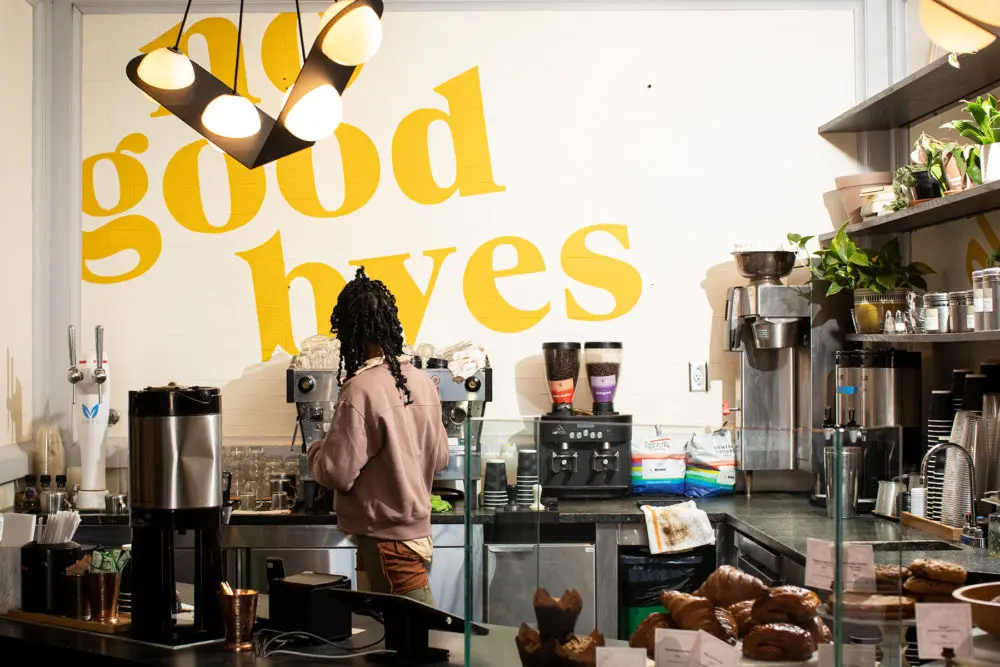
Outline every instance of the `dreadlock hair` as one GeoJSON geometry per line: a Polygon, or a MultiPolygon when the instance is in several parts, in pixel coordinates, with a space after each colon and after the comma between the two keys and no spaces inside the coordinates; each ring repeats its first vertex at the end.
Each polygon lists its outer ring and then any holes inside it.
{"type": "Polygon", "coordinates": [[[368,358],[366,347],[370,343],[380,348],[398,389],[405,397],[405,405],[413,403],[397,357],[402,354],[403,335],[395,298],[381,281],[369,279],[362,267],[357,270],[355,278],[346,285],[340,293],[330,318],[331,332],[337,336],[341,345],[339,370],[343,371],[339,384],[353,377],[368,358]]]}

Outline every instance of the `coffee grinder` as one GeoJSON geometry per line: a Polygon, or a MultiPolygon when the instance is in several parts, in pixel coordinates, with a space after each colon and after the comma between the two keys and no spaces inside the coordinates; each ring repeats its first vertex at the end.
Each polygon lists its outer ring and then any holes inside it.
{"type": "Polygon", "coordinates": [[[184,387],[173,385],[129,392],[129,441],[132,544],[132,579],[140,586],[133,597],[131,633],[135,638],[156,643],[183,644],[221,638],[224,632],[218,597],[223,576],[221,541],[222,501],[221,458],[221,394],[217,387],[184,387]],[[175,536],[193,532],[194,552],[194,624],[183,626],[172,618],[176,601],[175,536]]]}
{"type": "Polygon", "coordinates": [[[621,342],[589,342],[584,345],[588,380],[594,400],[592,415],[576,415],[572,410],[580,367],[580,344],[571,342],[551,342],[543,344],[543,354],[549,390],[553,405],[552,411],[538,420],[536,437],[540,456],[539,477],[545,494],[561,498],[607,498],[627,496],[631,488],[631,456],[632,416],[617,413],[613,406],[621,369],[622,349],[621,342]]]}

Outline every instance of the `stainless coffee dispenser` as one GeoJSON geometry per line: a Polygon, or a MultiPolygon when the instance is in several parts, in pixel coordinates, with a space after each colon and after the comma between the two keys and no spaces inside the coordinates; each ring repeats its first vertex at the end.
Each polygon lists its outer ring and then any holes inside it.
{"type": "Polygon", "coordinates": [[[913,472],[919,469],[922,453],[921,410],[921,355],[917,352],[891,350],[852,350],[836,352],[835,389],[835,417],[839,426],[852,434],[852,443],[863,450],[859,480],[859,505],[863,510],[874,507],[879,481],[888,481],[905,472],[913,472]]]}
{"type": "MultiPolygon", "coordinates": [[[[786,286],[780,281],[794,269],[796,254],[789,251],[741,251],[732,253],[739,273],[748,280],[747,286],[730,287],[726,307],[728,350],[741,353],[739,405],[734,411],[741,417],[737,428],[737,462],[742,471],[811,470],[811,378],[809,341],[811,312],[811,286],[786,286]]],[[[749,493],[751,476],[747,474],[747,489],[749,493]]]]}

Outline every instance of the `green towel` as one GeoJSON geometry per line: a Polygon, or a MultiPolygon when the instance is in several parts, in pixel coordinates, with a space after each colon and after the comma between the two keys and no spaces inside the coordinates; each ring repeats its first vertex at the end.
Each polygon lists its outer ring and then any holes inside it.
{"type": "Polygon", "coordinates": [[[432,512],[437,513],[450,511],[452,509],[452,505],[450,502],[443,500],[440,496],[431,494],[433,495],[430,496],[432,512]]]}

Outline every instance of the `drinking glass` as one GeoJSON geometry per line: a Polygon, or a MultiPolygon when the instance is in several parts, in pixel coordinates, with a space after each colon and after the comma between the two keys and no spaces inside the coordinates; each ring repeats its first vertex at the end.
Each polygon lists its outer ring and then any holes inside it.
{"type": "Polygon", "coordinates": [[[988,521],[988,550],[990,555],[996,557],[1000,557],[1000,513],[990,513],[988,521]]]}

